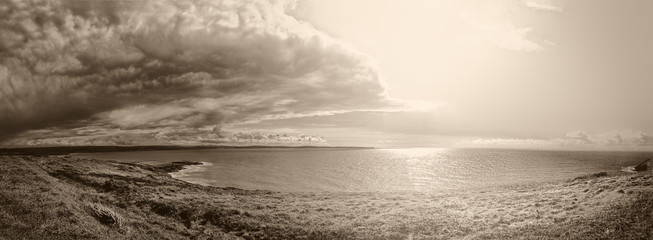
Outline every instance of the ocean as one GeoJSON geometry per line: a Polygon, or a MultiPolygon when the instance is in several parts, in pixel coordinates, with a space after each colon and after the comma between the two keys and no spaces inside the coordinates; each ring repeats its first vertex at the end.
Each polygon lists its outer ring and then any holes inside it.
{"type": "Polygon", "coordinates": [[[435,148],[383,149],[311,148],[265,148],[263,149],[214,149],[167,151],[122,152],[80,154],[85,157],[151,164],[155,165],[175,161],[201,161],[203,165],[193,166],[172,175],[181,180],[204,185],[290,192],[433,192],[447,190],[477,189],[512,184],[533,183],[564,179],[605,171],[619,171],[622,167],[633,166],[648,158],[653,158],[653,152],[562,151],[493,149],[457,149],[435,148]]]}

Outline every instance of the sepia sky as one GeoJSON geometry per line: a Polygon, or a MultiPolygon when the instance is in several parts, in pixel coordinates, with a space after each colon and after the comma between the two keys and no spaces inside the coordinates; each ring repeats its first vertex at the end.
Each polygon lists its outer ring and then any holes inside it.
{"type": "Polygon", "coordinates": [[[619,1],[597,0],[556,1],[552,0],[323,0],[275,1],[163,0],[139,1],[43,0],[1,0],[0,5],[0,141],[5,146],[60,145],[207,144],[306,144],[393,147],[498,147],[629,150],[653,150],[653,27],[653,2],[645,0],[619,1]]]}

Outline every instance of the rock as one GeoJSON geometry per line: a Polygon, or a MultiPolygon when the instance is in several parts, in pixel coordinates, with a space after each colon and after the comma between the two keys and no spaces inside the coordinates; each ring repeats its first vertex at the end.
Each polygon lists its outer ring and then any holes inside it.
{"type": "Polygon", "coordinates": [[[651,160],[649,159],[648,159],[636,166],[635,167],[635,171],[647,171],[648,169],[648,162],[651,160]]]}
{"type": "Polygon", "coordinates": [[[608,173],[606,172],[601,172],[593,174],[590,176],[598,178],[603,177],[607,177],[608,175],[608,173]]]}

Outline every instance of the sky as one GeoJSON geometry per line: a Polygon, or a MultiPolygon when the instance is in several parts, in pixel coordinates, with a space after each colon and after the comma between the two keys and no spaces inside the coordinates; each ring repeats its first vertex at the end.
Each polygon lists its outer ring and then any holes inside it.
{"type": "Polygon", "coordinates": [[[653,2],[645,0],[620,1],[598,0],[438,0],[245,0],[239,1],[217,0],[1,0],[0,5],[0,142],[1,146],[218,144],[223,145],[307,145],[396,147],[491,147],[613,150],[653,150],[653,46],[653,2]]]}

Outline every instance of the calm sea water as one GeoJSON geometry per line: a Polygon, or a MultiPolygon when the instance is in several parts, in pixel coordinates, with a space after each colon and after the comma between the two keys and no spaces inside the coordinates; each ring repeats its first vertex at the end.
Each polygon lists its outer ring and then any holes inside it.
{"type": "Polygon", "coordinates": [[[452,149],[430,148],[404,149],[283,149],[224,149],[101,153],[83,154],[88,157],[153,164],[184,160],[205,162],[203,166],[195,166],[173,175],[185,181],[206,185],[280,191],[300,191],[304,192],[329,191],[360,192],[417,191],[422,192],[485,187],[516,183],[525,183],[569,178],[604,171],[620,170],[623,166],[633,166],[647,158],[653,157],[652,152],[608,152],[511,150],[499,149],[452,149]]]}

